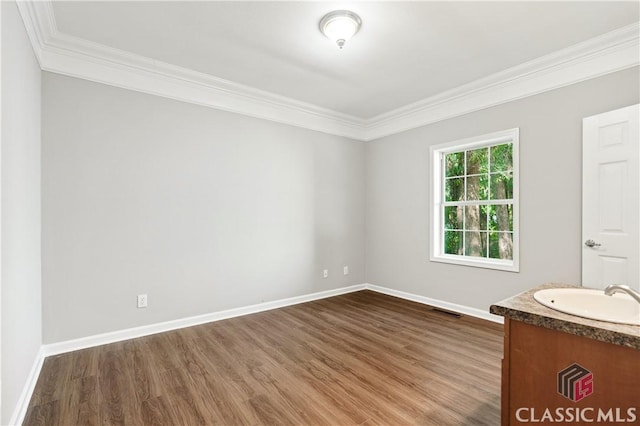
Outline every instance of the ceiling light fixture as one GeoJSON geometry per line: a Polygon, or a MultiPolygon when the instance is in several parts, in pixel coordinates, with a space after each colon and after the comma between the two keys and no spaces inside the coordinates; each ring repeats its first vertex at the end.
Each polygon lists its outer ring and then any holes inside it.
{"type": "Polygon", "coordinates": [[[337,10],[326,14],[321,20],[319,26],[320,31],[328,38],[333,41],[342,49],[346,41],[348,41],[351,37],[357,33],[361,26],[361,18],[353,12],[346,10],[337,10]]]}

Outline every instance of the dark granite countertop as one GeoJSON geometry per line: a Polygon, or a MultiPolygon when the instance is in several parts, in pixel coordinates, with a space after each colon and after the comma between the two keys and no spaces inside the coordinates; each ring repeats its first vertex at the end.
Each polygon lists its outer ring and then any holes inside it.
{"type": "Polygon", "coordinates": [[[539,303],[533,298],[533,294],[539,290],[549,288],[564,288],[579,287],[565,284],[545,284],[494,304],[490,308],[491,313],[523,322],[529,324],[560,331],[601,341],[640,350],[640,326],[619,324],[583,318],[563,313],[549,308],[539,303]]]}

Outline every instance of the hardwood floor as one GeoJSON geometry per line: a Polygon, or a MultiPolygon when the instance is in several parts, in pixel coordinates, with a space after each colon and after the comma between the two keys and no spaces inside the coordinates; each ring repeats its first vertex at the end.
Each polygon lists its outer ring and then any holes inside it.
{"type": "Polygon", "coordinates": [[[94,424],[159,425],[396,425],[411,424],[434,425],[498,425],[500,421],[500,366],[502,355],[502,329],[500,325],[468,317],[456,318],[423,305],[368,291],[360,292],[50,357],[46,359],[25,419],[24,425],[90,425],[94,424]]]}

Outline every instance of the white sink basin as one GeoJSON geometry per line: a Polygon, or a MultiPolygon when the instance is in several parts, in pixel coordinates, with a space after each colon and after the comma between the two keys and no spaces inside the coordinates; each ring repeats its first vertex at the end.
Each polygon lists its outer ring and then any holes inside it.
{"type": "Polygon", "coordinates": [[[543,305],[555,310],[580,317],[621,324],[640,325],[640,304],[627,294],[617,293],[612,296],[605,295],[603,290],[572,288],[541,289],[534,294],[534,299],[543,305]]]}

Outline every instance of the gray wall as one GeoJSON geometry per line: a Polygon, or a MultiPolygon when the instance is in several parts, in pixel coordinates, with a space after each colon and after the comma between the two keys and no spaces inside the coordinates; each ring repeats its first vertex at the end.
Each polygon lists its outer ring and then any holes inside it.
{"type": "Polygon", "coordinates": [[[580,283],[581,118],[638,102],[638,72],[636,68],[370,142],[363,143],[44,72],[43,77],[43,322],[44,344],[366,282],[484,310],[492,303],[546,281],[580,283]],[[428,258],[428,146],[514,127],[521,128],[521,259],[520,274],[430,262],[428,258]],[[149,294],[149,309],[135,309],[135,295],[149,294]],[[342,265],[350,265],[351,275],[342,276],[342,265]],[[331,270],[328,280],[320,277],[323,268],[331,270]]]}
{"type": "Polygon", "coordinates": [[[0,423],[8,424],[30,373],[41,344],[41,257],[40,233],[41,227],[40,202],[40,129],[41,73],[14,2],[2,1],[2,29],[2,121],[1,196],[2,234],[1,277],[2,281],[1,300],[1,339],[2,411],[0,423]]]}
{"type": "Polygon", "coordinates": [[[364,143],[63,76],[43,72],[43,137],[42,160],[43,186],[43,342],[49,343],[337,288],[364,282],[364,143]],[[136,309],[136,294],[148,293],[149,308],[136,309]],[[349,265],[350,275],[342,275],[342,265],[349,265]],[[321,278],[324,268],[331,270],[328,279],[321,278]]]}
{"type": "Polygon", "coordinates": [[[423,296],[486,310],[491,303],[545,282],[561,282],[579,284],[581,279],[581,170],[582,118],[639,102],[639,71],[635,68],[563,88],[384,138],[366,145],[366,261],[368,282],[423,296]],[[428,208],[430,179],[428,162],[430,145],[489,133],[516,127],[520,129],[520,273],[515,273],[439,263],[429,261],[428,208]]]}

